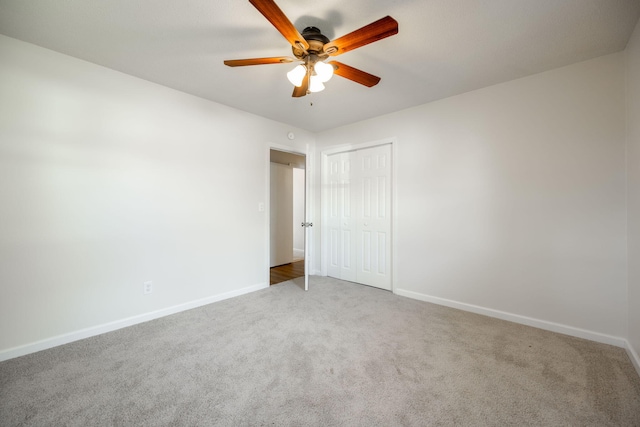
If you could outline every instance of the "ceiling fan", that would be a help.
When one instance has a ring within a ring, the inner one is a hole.
[[[323,83],[329,80],[334,73],[345,78],[369,87],[376,85],[381,78],[337,61],[324,62],[330,57],[336,56],[398,33],[398,23],[391,17],[387,16],[350,33],[331,41],[315,27],[307,27],[300,33],[273,0],[248,0],[287,40],[291,44],[294,57],[275,57],[229,60],[225,60],[224,64],[231,67],[269,64],[290,63],[297,61],[304,62],[286,74],[290,81],[294,84],[293,97],[302,97],[311,92],[317,92],[324,89]]]

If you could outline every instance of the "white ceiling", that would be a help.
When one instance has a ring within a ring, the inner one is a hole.
[[[231,68],[223,65],[223,60],[230,59],[291,55],[290,45],[247,0],[63,0],[0,0],[0,33],[223,104],[312,131],[328,129],[524,76],[623,50],[640,15],[640,0],[276,0],[279,6],[299,30],[311,25],[318,27],[332,40],[387,15],[399,21],[399,34],[336,57],[340,61],[383,78],[377,86],[368,88],[337,76],[327,83],[325,91],[298,99],[291,97],[292,87],[285,75],[293,65],[283,64]]]

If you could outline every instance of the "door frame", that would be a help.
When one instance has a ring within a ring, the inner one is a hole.
[[[270,154],[271,150],[274,150],[299,155],[305,156],[305,222],[313,222],[311,219],[313,206],[312,184],[312,151],[310,145],[306,144],[304,150],[296,147],[272,143],[268,143],[266,148],[265,155],[265,189],[266,199],[264,203],[265,207],[265,256],[264,269],[266,276],[266,283],[270,285],[270,248],[271,194],[270,183],[271,179],[270,166],[271,161]],[[312,230],[305,230],[305,291],[308,290],[308,280],[311,270],[311,264],[313,252],[313,235]]]
[[[326,224],[329,216],[328,207],[329,196],[328,173],[328,157],[332,155],[390,144],[391,146],[391,181],[390,185],[391,209],[391,249],[391,292],[395,293],[397,278],[397,196],[397,169],[396,164],[398,144],[396,137],[389,137],[383,139],[361,143],[353,144],[347,144],[330,147],[321,151],[320,155],[321,157],[321,216],[322,224]],[[321,230],[321,275],[327,276],[328,270],[327,266],[329,253],[328,242],[328,229],[322,225]]]

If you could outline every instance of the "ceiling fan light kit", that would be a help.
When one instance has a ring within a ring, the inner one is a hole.
[[[299,88],[303,85],[306,75],[309,74],[309,83],[308,92],[318,92],[324,89],[325,87],[323,83],[328,82],[334,74],[334,70],[333,66],[321,61],[313,62],[313,60],[307,60],[304,65],[300,64],[286,74],[288,79],[294,86]]]
[[[369,87],[376,85],[381,78],[336,61],[324,62],[331,56],[336,56],[393,35],[398,34],[398,23],[391,17],[387,16],[350,33],[335,40],[331,41],[315,27],[306,27],[301,35],[273,0],[248,0],[284,37],[291,45],[294,58],[284,57],[257,58],[234,60],[225,60],[224,64],[232,67],[241,66],[288,63],[298,60],[303,62],[287,73],[287,78],[295,86],[292,97],[301,97],[313,92],[319,92],[325,88],[324,84],[330,80],[334,73],[342,77]]]

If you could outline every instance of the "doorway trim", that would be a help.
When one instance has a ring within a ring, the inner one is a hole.
[[[396,137],[388,137],[383,139],[361,143],[353,144],[345,144],[331,147],[321,151],[321,174],[320,178],[321,182],[321,217],[322,223],[321,230],[321,275],[328,276],[328,232],[324,224],[326,224],[329,216],[328,207],[329,196],[328,175],[328,157],[331,155],[353,151],[390,144],[391,146],[391,247],[391,266],[392,270],[391,279],[391,292],[395,293],[397,281],[397,199],[397,169],[396,164],[398,144]]]
[[[274,143],[270,143],[266,145],[265,156],[265,186],[264,190],[265,198],[265,230],[264,238],[265,246],[265,253],[264,270],[267,284],[270,284],[270,248],[271,194],[270,183],[271,179],[270,168],[271,158],[269,153],[273,150],[305,156],[305,221],[309,221],[313,213],[313,187],[312,166],[313,154],[308,143],[304,149]],[[311,265],[313,253],[313,229],[305,234],[305,275],[311,275]]]

